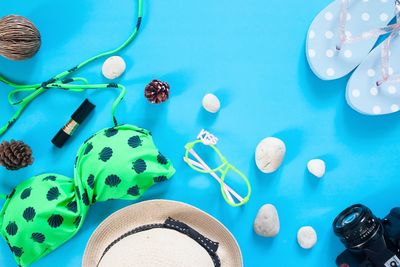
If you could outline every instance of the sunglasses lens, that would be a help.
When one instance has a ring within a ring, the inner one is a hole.
[[[203,162],[212,170],[217,168],[221,166],[223,163],[222,159],[219,156],[213,149],[212,147],[203,145],[198,145],[193,148],[195,153],[194,155],[189,153],[189,158],[193,160],[198,163],[203,163]],[[197,155],[199,158],[195,157]],[[192,164],[196,167],[199,167],[197,166]]]
[[[235,204],[242,202],[244,197],[248,195],[248,189],[247,184],[245,180],[240,173],[239,173],[232,169],[231,170],[230,168],[225,177],[224,182],[231,190],[227,190],[231,193],[231,195],[234,201],[235,202],[231,204],[237,203]],[[229,200],[229,195],[228,198]],[[228,201],[231,202],[233,201]]]

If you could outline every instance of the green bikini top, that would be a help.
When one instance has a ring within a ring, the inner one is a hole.
[[[151,186],[169,179],[175,171],[170,161],[161,154],[154,144],[149,131],[130,125],[122,125],[100,131],[88,139],[80,148],[77,154],[74,171],[74,179],[69,178],[62,175],[49,173],[36,176],[18,185],[6,199],[5,203],[0,213],[0,235],[5,238],[19,266],[27,266],[43,257],[73,237],[80,229],[90,207],[94,202],[115,199],[133,200],[138,198]]]

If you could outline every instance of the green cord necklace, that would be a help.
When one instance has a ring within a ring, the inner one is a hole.
[[[107,84],[90,84],[87,79],[80,77],[71,77],[72,74],[98,59],[115,54],[119,52],[131,44],[139,31],[142,19],[142,12],[143,0],[138,0],[137,24],[134,30],[126,41],[118,47],[112,50],[94,56],[74,67],[69,70],[63,72],[42,83],[32,84],[27,85],[14,82],[0,74],[0,81],[15,89],[8,94],[8,101],[10,105],[19,106],[18,110],[14,114],[5,125],[0,128],[0,136],[6,132],[20,116],[24,110],[32,101],[43,93],[50,89],[61,89],[74,92],[81,92],[90,89],[97,89],[116,88],[120,89],[120,93],[113,103],[112,108],[112,118],[115,125],[118,125],[115,115],[115,111],[118,105],[125,95],[126,94],[126,90],[124,86],[120,84],[111,83]],[[27,96],[21,99],[16,99],[15,95],[21,93],[27,93],[30,92]]]

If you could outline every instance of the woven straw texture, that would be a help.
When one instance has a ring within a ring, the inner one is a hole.
[[[95,231],[88,242],[83,258],[82,267],[92,267],[97,265],[103,253],[107,246],[123,234],[140,226],[156,223],[163,223],[167,217],[171,217],[187,224],[208,238],[219,243],[219,247],[217,253],[220,258],[222,267],[243,267],[241,251],[235,239],[229,231],[219,222],[215,218],[192,206],[179,202],[164,200],[151,200],[132,205],[118,211],[107,218]],[[161,264],[160,266],[166,266]],[[138,267],[142,266],[134,265]]]

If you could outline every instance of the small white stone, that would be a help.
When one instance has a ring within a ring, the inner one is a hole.
[[[115,79],[119,77],[125,72],[126,68],[126,64],[123,58],[119,56],[112,56],[105,60],[102,67],[102,73],[104,77],[111,80]]]
[[[207,112],[215,113],[219,111],[220,107],[220,100],[213,94],[209,94],[211,93],[207,94],[203,97],[202,104],[205,110],[209,111]]]
[[[317,234],[315,230],[310,226],[304,226],[299,229],[297,235],[298,244],[303,248],[305,249],[309,249],[313,247],[316,244],[317,240]]]
[[[255,159],[257,167],[264,173],[271,173],[277,170],[281,165],[285,155],[286,151],[286,147],[283,141],[277,138],[273,137],[269,137],[262,140],[258,145],[255,152]]]
[[[253,228],[256,233],[257,234],[261,236],[268,237],[272,237],[277,236],[280,230],[280,223],[278,214],[277,210],[274,205],[270,204],[264,204],[259,210],[254,222]]]
[[[308,171],[315,176],[319,178],[321,178],[324,176],[326,169],[326,165],[324,161],[320,159],[313,159],[309,161],[307,165]]]

